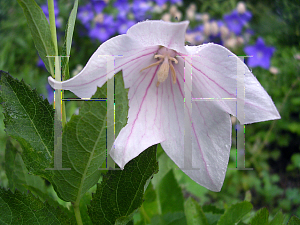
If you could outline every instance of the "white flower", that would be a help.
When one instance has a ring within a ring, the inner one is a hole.
[[[81,98],[90,98],[96,91],[97,86],[101,87],[106,81],[106,58],[97,56],[102,55],[124,56],[115,58],[115,72],[122,70],[125,88],[129,88],[128,96],[129,102],[128,123],[120,132],[110,153],[115,162],[123,169],[126,163],[154,144],[160,143],[166,153],[180,168],[184,168],[184,100],[185,96],[184,87],[184,56],[195,55],[199,56],[192,59],[192,98],[235,98],[237,85],[236,70],[238,57],[224,47],[213,43],[197,46],[184,46],[185,34],[189,21],[176,23],[160,21],[145,21],[132,26],[126,34],[115,37],[105,42],[98,48],[82,71],[76,76],[66,81],[59,83],[49,76],[48,80],[52,88],[69,90]],[[183,170],[188,176],[201,185],[213,191],[220,191],[223,184],[228,164],[231,142],[231,121],[230,114],[236,116],[239,120],[243,119],[245,124],[281,118],[270,97],[245,65],[245,117],[236,113],[236,101],[193,101],[192,112],[189,116],[192,122],[192,166],[198,170]],[[109,79],[113,77],[113,73],[109,73]]]

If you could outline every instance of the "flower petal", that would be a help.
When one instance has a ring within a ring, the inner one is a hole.
[[[48,81],[52,88],[57,89],[70,90],[76,95],[81,98],[89,98],[97,91],[97,86],[100,87],[107,81],[107,78],[111,79],[114,75],[113,71],[109,71],[107,76],[107,61],[106,57],[100,57],[103,56],[115,56],[115,72],[119,71],[125,66],[133,61],[143,55],[146,48],[127,35],[120,35],[107,41],[101,45],[91,57],[86,65],[80,73],[74,77],[66,81],[61,82],[55,81],[52,77],[48,77]]]
[[[281,118],[271,98],[245,64],[234,54],[224,47],[219,45],[210,43],[202,46],[186,46],[187,51],[189,51],[190,55],[196,55],[201,57],[194,57],[192,62],[193,68],[193,86],[197,87],[201,94],[198,98],[236,98],[241,101],[242,97],[236,95],[237,91],[237,87],[242,85],[241,79],[237,79],[237,62],[242,63],[245,69],[244,84],[245,95],[244,104],[244,116],[240,113],[236,114],[236,101],[216,101],[219,107],[226,112],[236,116],[240,121],[244,121],[244,124],[277,119]]]
[[[165,136],[162,127],[163,122],[161,117],[165,114],[164,107],[164,100],[162,97],[163,88],[159,87],[158,89],[156,86],[157,79],[156,72],[158,71],[159,65],[149,68],[141,73],[140,70],[153,62],[153,54],[151,54],[148,60],[143,59],[131,66],[129,64],[128,68],[124,68],[123,73],[124,81],[130,88],[128,93],[129,103],[128,121],[126,126],[122,129],[117,137],[111,150],[110,154],[114,161],[123,169],[126,163],[137,156],[143,151],[149,147],[165,140]]]
[[[199,184],[213,191],[220,191],[225,177],[229,157],[231,142],[231,122],[229,114],[223,111],[217,106],[216,102],[209,102],[205,101],[192,103],[192,113],[188,111],[189,119],[192,121],[191,134],[192,142],[192,155],[185,165],[184,162],[184,137],[185,133],[184,120],[184,100],[185,96],[184,87],[184,70],[183,59],[178,58],[179,63],[173,67],[175,67],[177,78],[176,84],[173,86],[170,75],[164,83],[164,86],[162,99],[167,111],[164,114],[163,123],[163,128],[166,139],[161,145],[167,154],[183,172],[187,174],[192,179]],[[196,89],[192,89],[192,98],[197,97],[201,93]],[[186,74],[191,69],[185,68]],[[192,88],[188,86],[188,91]],[[188,168],[191,164],[193,168]],[[190,118],[192,114],[192,120]]]
[[[131,37],[144,46],[156,46],[160,45],[184,54],[188,54],[184,47],[186,30],[190,21],[185,21],[176,23],[161,21],[153,21],[149,20],[138,23],[127,30],[127,35]]]

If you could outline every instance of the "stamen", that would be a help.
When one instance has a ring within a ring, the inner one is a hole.
[[[160,59],[159,61],[148,66],[144,68],[139,72],[142,72],[144,70],[157,65],[161,63],[163,60],[164,59]]]
[[[173,80],[173,84],[176,84],[176,73],[174,67],[170,61],[170,67]]]
[[[156,55],[154,55],[154,58],[159,59],[158,61],[146,67],[139,71],[141,72],[144,70],[154,66],[161,64],[159,69],[156,75],[157,75],[158,80],[156,86],[158,87],[160,83],[164,82],[167,78],[169,74],[170,69],[171,70],[172,80],[175,85],[176,81],[176,72],[174,67],[172,63],[173,62],[176,64],[178,64],[178,60],[173,57],[176,55],[176,52],[173,50],[168,49],[164,47],[161,47],[158,51]]]

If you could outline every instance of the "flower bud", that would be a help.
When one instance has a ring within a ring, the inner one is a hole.
[[[203,30],[205,35],[208,36],[210,35],[210,23],[209,22],[205,22],[204,25],[204,29]]]
[[[97,17],[94,17],[94,22],[98,23],[102,23],[104,19],[104,15],[101,13],[100,13],[95,16]]]
[[[174,16],[176,20],[176,17],[178,21],[180,21],[182,17],[182,13],[179,11],[177,11]]]
[[[209,14],[205,13],[203,14],[202,15],[202,20],[204,23],[209,21]]]
[[[171,21],[171,17],[170,13],[165,13],[164,15],[163,13],[162,20],[165,21]]]
[[[269,69],[270,73],[274,74],[275,75],[279,73],[279,72],[278,68],[271,66]]]
[[[237,12],[240,14],[244,14],[246,11],[246,6],[244,2],[238,2],[237,7]]]
[[[189,8],[186,12],[187,18],[189,20],[194,20],[195,18],[195,11],[194,11],[190,9]]]
[[[225,44],[225,48],[226,47],[233,49],[236,47],[237,43],[236,37],[233,36],[231,37],[225,41],[224,46]]]
[[[225,26],[224,25],[220,27],[221,38],[224,39],[226,39],[228,37],[229,33],[229,29]]]
[[[176,16],[175,15],[177,12],[178,11],[176,6],[174,5],[172,5],[169,10],[169,11],[172,16]]]
[[[239,36],[237,38],[237,45],[241,46],[241,45],[245,44],[243,43],[245,42],[243,37]]]
[[[218,34],[219,30],[219,29],[218,25],[216,21],[214,21],[210,23],[210,31],[212,35],[216,36]]]

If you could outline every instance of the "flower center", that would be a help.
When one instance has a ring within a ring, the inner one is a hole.
[[[157,54],[153,55],[155,56],[153,57],[158,59],[158,61],[142,69],[140,72],[151,67],[161,64],[159,69],[157,73],[158,80],[156,86],[158,87],[160,83],[164,82],[167,78],[169,73],[170,68],[171,70],[172,78],[174,85],[176,82],[176,74],[172,61],[176,64],[179,62],[175,59],[176,53],[175,51],[164,47],[162,47],[158,50]]]

